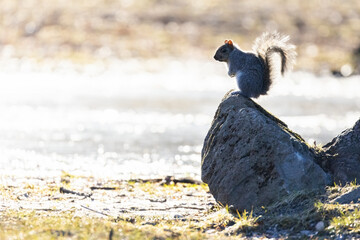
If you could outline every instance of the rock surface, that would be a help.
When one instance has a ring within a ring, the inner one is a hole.
[[[357,189],[351,190],[351,191],[340,196],[336,198],[332,201],[333,203],[346,204],[355,203],[359,203],[360,197],[360,188],[355,188]]]
[[[237,209],[241,210],[245,209],[250,210],[254,208],[268,205],[296,191],[323,189],[329,181],[329,178],[322,168],[314,162],[315,154],[306,144],[300,136],[290,131],[287,126],[251,100],[240,95],[231,95],[227,94],[219,106],[209,131],[205,139],[202,151],[202,180],[209,185],[210,190],[217,201],[224,205],[232,205]]]
[[[355,180],[360,181],[360,120],[358,120],[353,127],[344,131],[330,142],[323,146],[323,151],[319,155],[320,160],[325,170],[329,172],[332,176],[332,181],[340,184],[344,185]]]

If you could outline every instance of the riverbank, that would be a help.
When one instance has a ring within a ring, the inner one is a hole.
[[[270,206],[250,213],[233,211],[230,207],[222,207],[216,204],[208,189],[207,185],[191,179],[178,179],[172,178],[139,180],[115,180],[76,176],[64,172],[61,176],[50,178],[2,177],[0,184],[1,200],[0,239],[50,239],[54,238],[81,239],[238,239],[239,237],[261,239],[295,237],[299,238],[320,237],[358,237],[359,230],[360,204],[356,202],[346,203],[337,201],[340,196],[344,196],[359,187],[355,183],[342,187],[337,186],[328,188],[326,193],[298,193]]]
[[[205,184],[176,182],[170,179],[167,181],[160,179],[123,181],[119,180],[97,179],[90,177],[80,177],[64,173],[60,176],[52,178],[25,178],[2,177],[0,186],[1,196],[1,228],[0,239],[14,238],[19,239],[44,239],[56,237],[71,237],[83,239],[108,239],[110,232],[115,239],[123,238],[134,239],[140,239],[156,237],[172,238],[180,235],[179,231],[174,229],[180,227],[186,229],[185,225],[191,226],[195,222],[199,223],[215,204],[211,196],[208,192]],[[174,226],[175,221],[178,226]]]

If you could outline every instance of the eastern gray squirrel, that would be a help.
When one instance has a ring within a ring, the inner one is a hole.
[[[289,37],[287,36],[283,36],[276,32],[272,33],[266,32],[255,40],[253,47],[253,52],[244,52],[235,46],[231,40],[225,40],[225,44],[218,48],[214,57],[218,61],[227,63],[228,67],[228,75],[232,77],[236,76],[237,84],[240,91],[233,92],[232,94],[240,94],[247,97],[256,98],[262,95],[266,95],[273,81],[277,76],[279,71],[276,71],[277,59],[273,58],[274,54],[279,54],[281,58],[280,62],[278,61],[281,65],[280,71],[282,75],[288,70],[290,70],[295,61],[296,55],[295,46],[288,43]]]

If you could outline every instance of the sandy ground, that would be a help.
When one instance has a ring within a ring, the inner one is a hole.
[[[75,211],[75,215],[80,216],[107,216],[125,218],[133,218],[137,216],[176,218],[188,218],[195,219],[201,217],[215,205],[215,201],[205,185],[181,183],[176,183],[159,179],[151,180],[129,180],[131,181],[97,179],[85,177],[76,177],[65,175],[61,177],[47,178],[36,178],[2,177],[0,182],[1,196],[0,211],[13,210],[17,211],[22,210],[45,211],[56,214],[60,212]]]
[[[0,239],[76,239],[286,239],[290,237],[306,239],[320,237],[339,239],[345,239],[353,237],[357,239],[360,227],[358,220],[360,216],[358,185],[352,184],[341,187],[337,186],[328,188],[327,193],[319,196],[302,193],[294,194],[264,211],[254,214],[250,212],[230,214],[227,207],[223,208],[218,205],[209,191],[207,185],[193,180],[185,179],[163,178],[155,179],[115,180],[90,177],[73,176],[64,172],[61,176],[51,178],[21,177],[1,176],[0,182]]]

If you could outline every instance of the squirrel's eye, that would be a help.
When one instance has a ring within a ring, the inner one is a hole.
[[[222,49],[221,52],[224,53],[226,52],[226,49]]]

